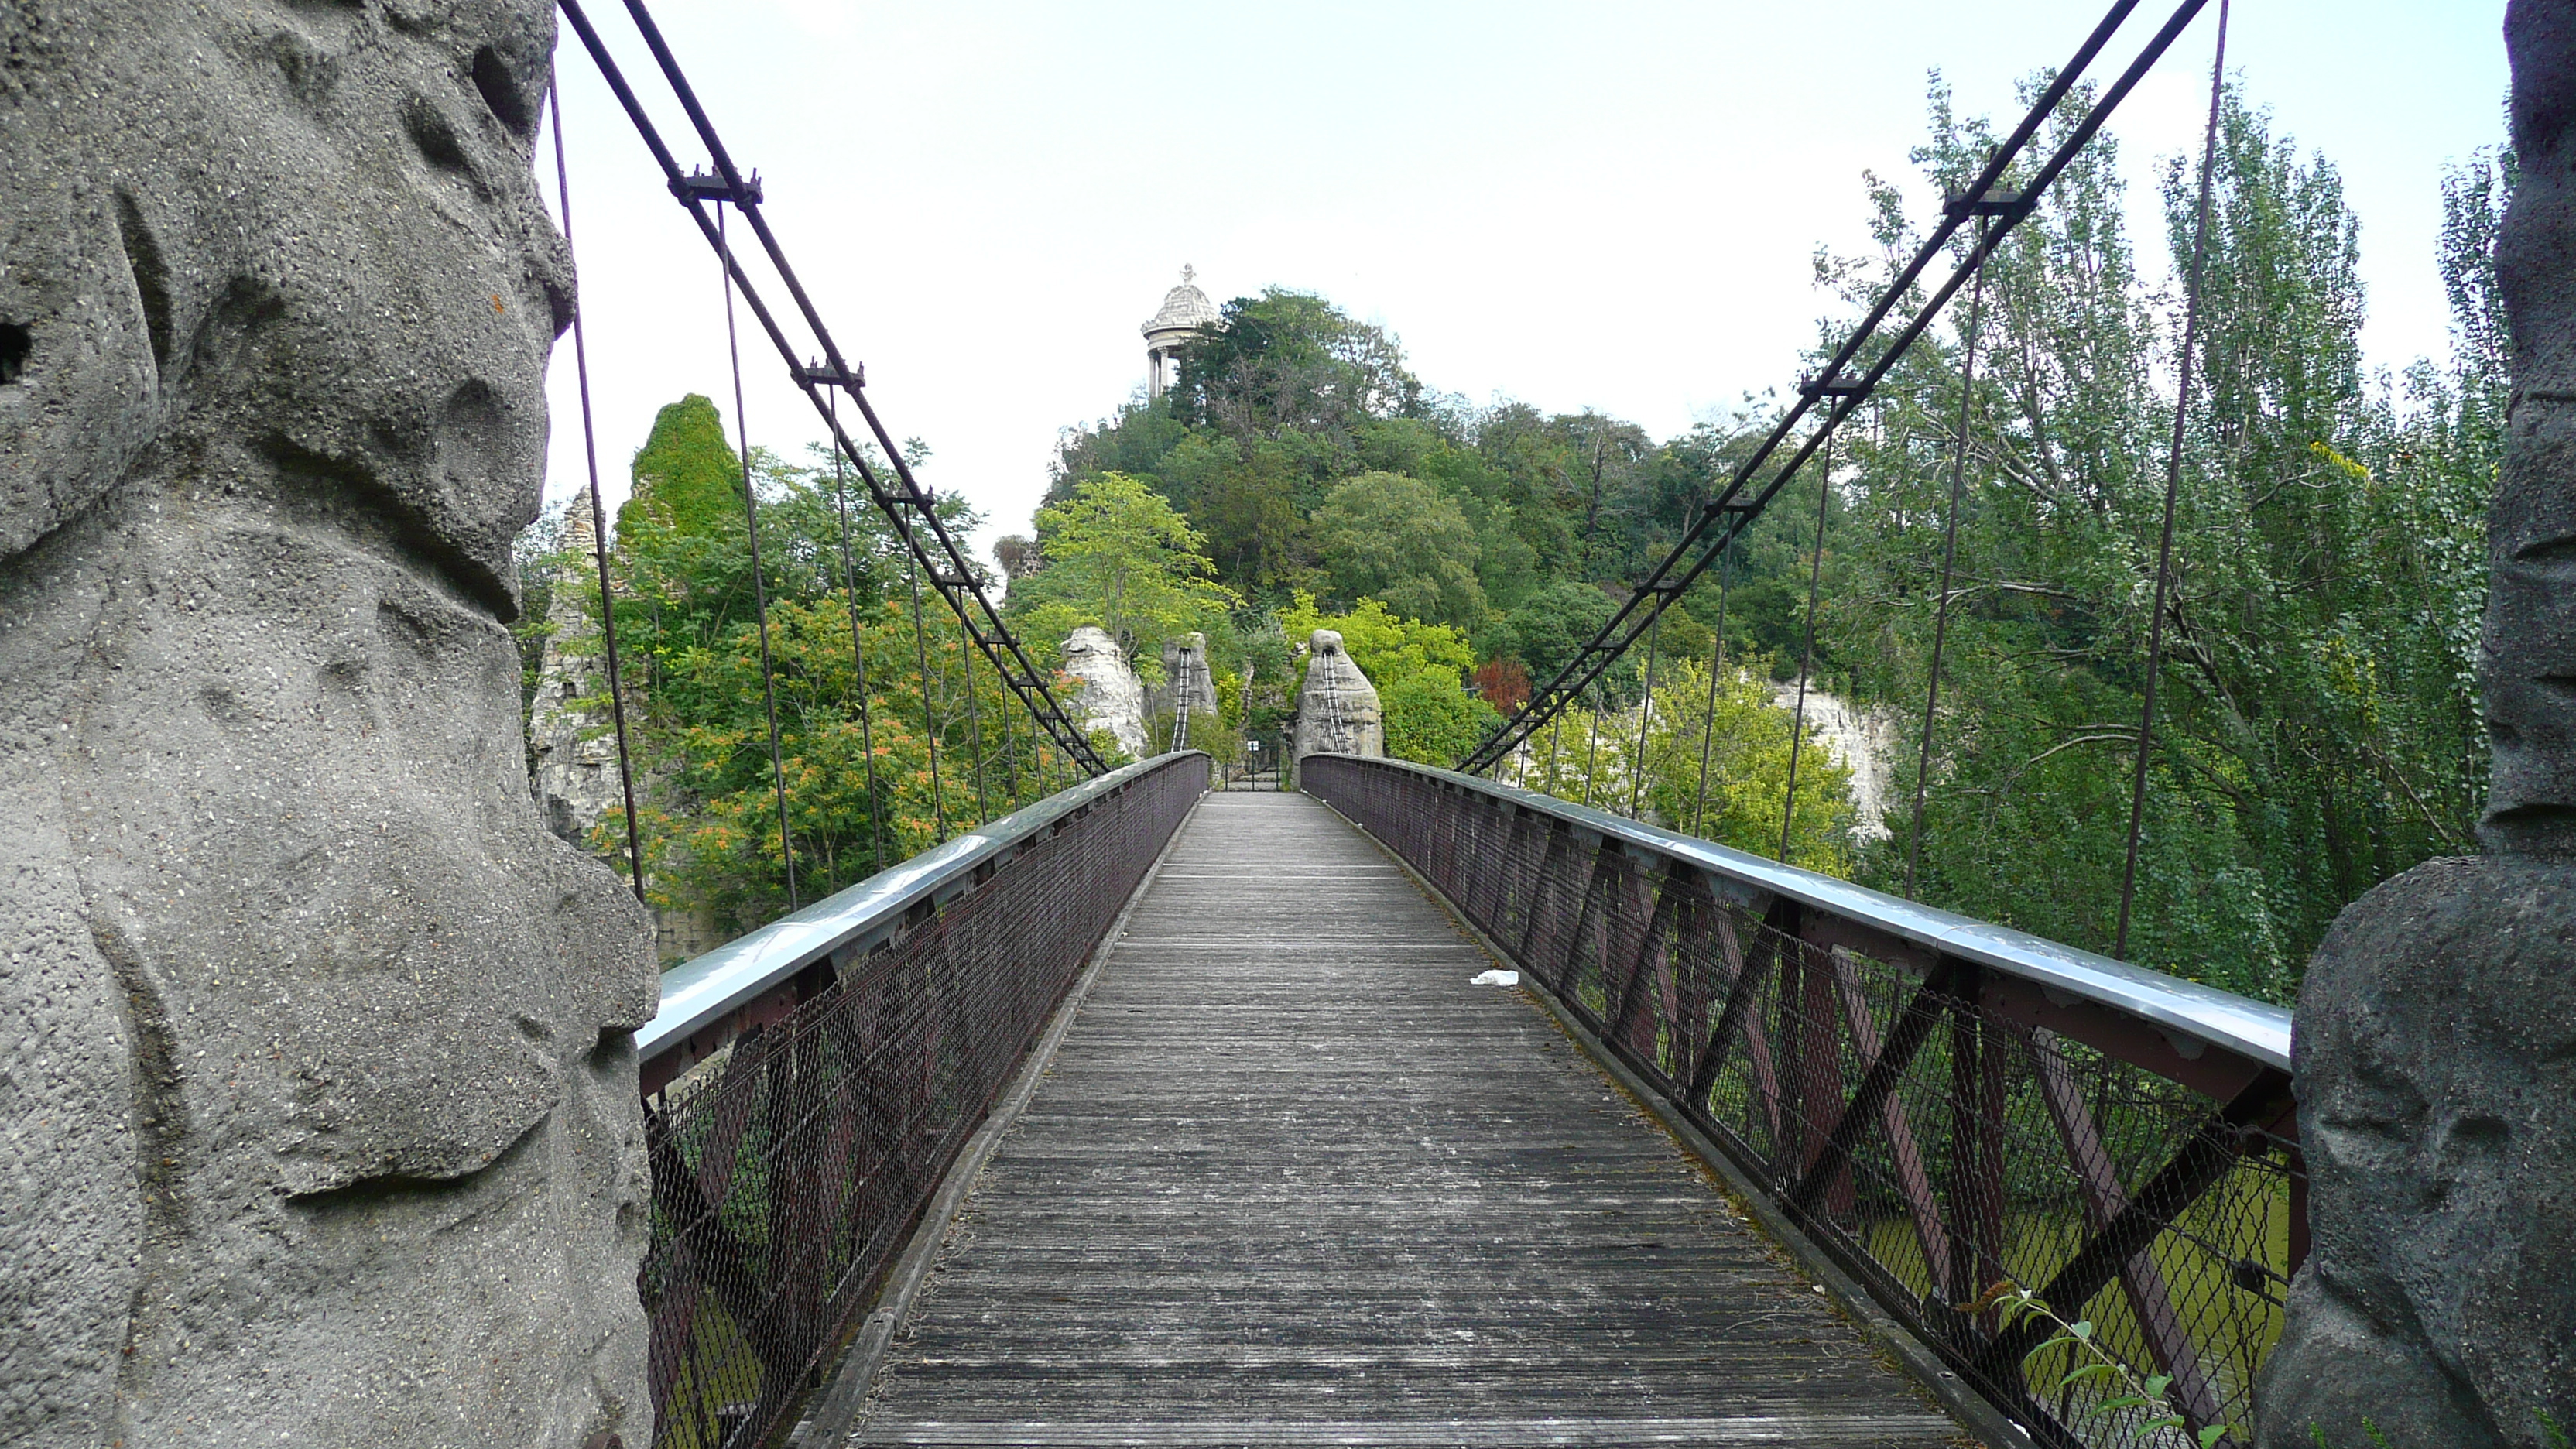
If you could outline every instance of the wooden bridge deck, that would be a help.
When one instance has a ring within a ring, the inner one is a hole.
[[[1045,1080],[981,1174],[859,1420],[852,1445],[1754,1444],[1930,1446],[1968,1442],[1744,1227],[1680,1151],[1518,994],[1468,981],[1493,963],[1358,831],[1303,795],[1220,793],[1205,798],[1135,911]]]

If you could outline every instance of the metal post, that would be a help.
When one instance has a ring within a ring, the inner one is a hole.
[[[1731,580],[1731,556],[1733,540],[1731,536],[1721,544],[1719,606],[1713,659],[1710,677],[1691,833],[1699,836],[1703,829],[1706,791],[1715,723],[1715,711],[1724,664],[1725,624]]]
[[[835,448],[834,504],[838,522],[850,619],[855,693],[857,697],[869,808],[872,870],[885,870],[883,819],[874,753],[857,577],[845,491],[845,465],[841,453]]]
[[[1944,549],[1936,602],[1936,628],[1928,671],[1929,678],[1903,893],[1910,898],[1915,895],[1924,828],[1930,766],[1950,608],[1957,539],[1964,494],[1964,462],[1968,450],[1974,380],[1982,302],[1982,264],[1974,278],[1963,346],[1960,407],[1956,429],[1944,532]],[[1982,245],[1986,232],[1981,219],[1979,238]]]
[[[907,578],[910,589],[912,620],[914,626],[919,684],[928,750],[929,769],[933,786],[936,841],[945,841],[948,835],[945,822],[944,793],[939,762],[939,723],[933,713],[917,562],[907,556]]]
[[[1645,776],[1649,727],[1654,699],[1653,695],[1661,615],[1659,610],[1649,627],[1648,646],[1636,749],[1632,768],[1630,818],[1641,818],[1642,789]]]

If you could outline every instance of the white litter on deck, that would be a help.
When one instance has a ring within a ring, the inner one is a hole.
[[[1490,969],[1471,978],[1471,984],[1504,987],[1517,987],[1520,975],[1515,970]]]

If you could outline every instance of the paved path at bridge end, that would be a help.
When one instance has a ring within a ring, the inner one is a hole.
[[[1969,1442],[1743,1224],[1682,1152],[1525,998],[1469,979],[1495,964],[1365,836],[1304,795],[1217,793],[1204,799],[1135,909],[1044,1081],[980,1175],[860,1417],[851,1445],[1653,1445],[1942,1446]]]

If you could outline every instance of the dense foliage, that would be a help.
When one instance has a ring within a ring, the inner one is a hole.
[[[1822,529],[1815,679],[1875,722],[1888,811],[1877,829],[1854,813],[1845,761],[1807,745],[1790,853],[1801,862],[2096,949],[2113,943],[2136,754],[2197,174],[2178,159],[2163,168],[2161,266],[2144,268],[2128,233],[2114,140],[2096,140],[1990,263],[1981,291],[1943,687],[1918,849],[1913,805],[1966,352],[1965,297],[1838,437],[1829,486],[1806,474],[1659,631],[1653,710],[1640,649],[1514,766],[1538,786],[1778,853],[1789,729],[1767,683],[1797,674]],[[2500,445],[2505,346],[2488,255],[2511,175],[2509,157],[2474,157],[2445,183],[2443,273],[2457,320],[2454,359],[2374,376],[2360,360],[2359,230],[2330,161],[2305,154],[2232,90],[2223,115],[2191,411],[2177,481],[2176,561],[2145,815],[2133,959],[2280,999],[2336,909],[2382,878],[2469,842],[2485,765],[2472,674],[2483,594],[2482,515]],[[1770,413],[1762,402],[1663,442],[1597,413],[1549,416],[1512,402],[1478,409],[1422,386],[1392,338],[1314,297],[1279,289],[1236,301],[1185,355],[1177,389],[1072,435],[1058,462],[1056,497],[1112,469],[1157,491],[1206,536],[1215,574],[1296,640],[1317,619],[1365,636],[1375,618],[1446,626],[1473,657],[1380,681],[1395,752],[1438,759],[1474,730],[1451,668],[1510,701],[1561,666],[1726,478]],[[1819,256],[1817,284],[1834,302],[1811,366],[1920,241],[1895,185],[1867,178],[1875,246],[1860,257]],[[1995,137],[1936,86],[1917,166],[1935,192],[1973,175]],[[1698,773],[1720,624],[1725,632],[1705,808]]]
[[[1506,767],[1526,784],[1772,855],[1791,860],[2098,950],[2113,939],[2144,690],[2197,176],[2179,160],[2163,169],[2161,235],[2130,237],[2114,141],[2100,136],[1834,442],[1831,470],[1805,473],[1638,649]],[[2190,411],[2180,441],[2174,553],[2131,958],[2279,1000],[2336,910],[2382,878],[2470,843],[2485,766],[2473,658],[2484,595],[2482,519],[2501,445],[2506,346],[2490,257],[2512,159],[2480,154],[2445,180],[2442,273],[2456,320],[2454,356],[2388,375],[2363,366],[2359,225],[2326,158],[2305,154],[2232,91],[2224,110]],[[1031,538],[1004,540],[1009,615],[1047,667],[1077,624],[1103,626],[1151,683],[1171,642],[1206,635],[1220,705],[1190,736],[1231,763],[1280,757],[1311,631],[1334,628],[1381,693],[1391,754],[1448,764],[1567,662],[1726,481],[1776,415],[1765,398],[1660,442],[1614,417],[1462,402],[1414,377],[1395,338],[1310,294],[1278,289],[1236,300],[1183,352],[1176,386],[1067,436]],[[871,509],[850,511],[848,577],[831,466],[753,456],[791,829],[814,896],[889,860],[1046,788],[1026,721],[933,598],[917,643],[905,566]],[[649,774],[654,885],[673,901],[749,924],[784,904],[739,463],[710,404],[692,397],[667,409],[635,461],[636,492],[617,520],[618,618],[632,656]],[[1866,178],[1873,247],[1816,263],[1829,305],[1811,367],[1920,240],[1897,186]],[[1933,191],[1965,181],[1994,139],[1935,86],[1917,166]],[[1780,696],[1808,652],[1814,579],[1813,686],[1867,722],[1866,738],[1796,740]],[[1918,780],[1944,545],[1955,520],[1956,554],[1928,774]],[[873,701],[864,727],[856,709],[853,630]]]
[[[751,459],[788,825],[794,844],[799,899],[809,902],[1053,789],[1067,777],[937,595],[924,589],[916,634],[912,574],[888,527],[824,458],[798,466],[756,448]],[[648,889],[658,906],[710,915],[721,929],[742,929],[775,918],[788,905],[741,463],[710,401],[695,394],[664,409],[634,464],[634,495],[618,513],[612,557],[618,632],[636,744]],[[561,647],[581,656],[597,654],[598,600],[579,559],[556,559],[545,570],[579,607]],[[614,810],[596,826],[594,848],[623,867],[624,811]],[[976,519],[950,496],[938,504],[945,521],[962,531]],[[866,717],[856,679],[864,661]],[[587,702],[605,718],[605,693]]]

